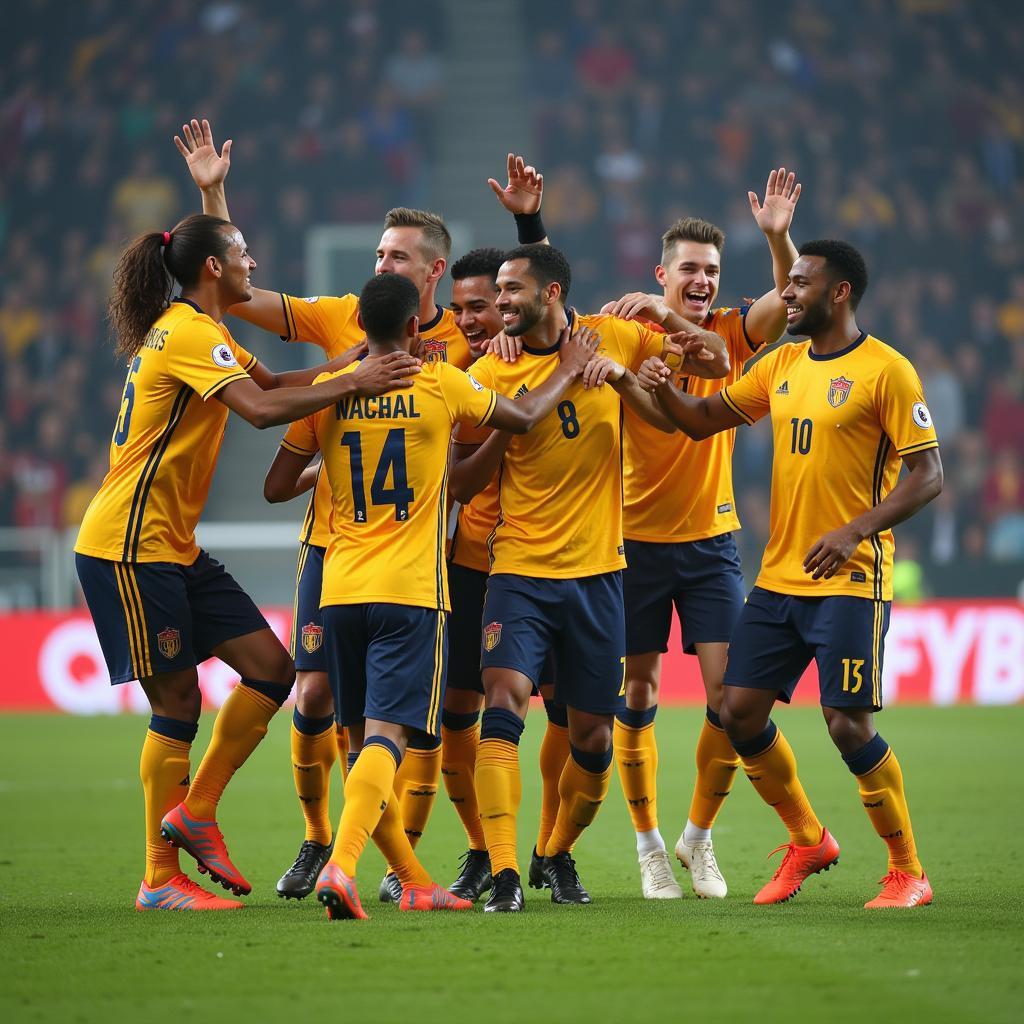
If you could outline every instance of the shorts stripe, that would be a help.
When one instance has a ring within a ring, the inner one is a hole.
[[[437,722],[441,697],[441,683],[444,665],[443,651],[445,612],[438,610],[435,636],[434,667],[431,685],[431,693],[427,721],[427,731],[432,734],[437,734]]]
[[[113,567],[116,584],[122,604],[128,633],[129,645],[132,668],[137,677],[141,675],[141,659],[139,653],[138,640],[132,604],[128,600],[121,574],[122,564],[114,562]]]
[[[134,564],[127,564],[125,569],[130,591],[134,596],[140,628],[140,632],[144,667],[147,676],[153,675],[152,660],[149,644],[148,626],[146,621],[144,605],[142,600]]]
[[[293,659],[296,657],[298,633],[298,611],[299,587],[309,550],[308,544],[302,543],[300,547],[299,556],[297,562],[296,579],[293,603],[293,618],[290,645],[290,653]]]
[[[303,522],[300,541],[305,544],[310,544],[315,524],[316,512],[316,495],[321,479],[323,472],[323,462],[321,462],[318,468],[313,487],[310,492],[310,496]]]
[[[872,655],[872,696],[873,704],[877,707],[881,707],[881,671],[880,666],[882,625],[884,621],[884,614],[883,603],[876,599],[873,603],[873,632]]]
[[[153,674],[151,665],[148,660],[148,644],[146,639],[145,624],[141,600],[138,594],[137,586],[129,574],[129,566],[123,563],[113,562],[116,583],[123,606],[128,633],[132,668],[139,680]]]

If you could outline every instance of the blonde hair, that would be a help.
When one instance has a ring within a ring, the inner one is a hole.
[[[451,236],[441,217],[431,212],[408,208],[398,207],[388,211],[384,220],[384,229],[406,227],[420,228],[422,239],[422,248],[427,255],[434,259],[440,258],[449,259],[452,245]]]
[[[701,244],[709,244],[714,245],[720,256],[724,245],[725,233],[716,225],[696,217],[686,217],[676,221],[662,236],[663,247],[662,260],[663,265],[668,263],[676,245],[680,242],[689,241]]]

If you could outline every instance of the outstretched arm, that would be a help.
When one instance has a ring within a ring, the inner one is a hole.
[[[324,373],[334,372],[343,368],[352,362],[366,355],[367,347],[365,342],[348,350],[339,356],[325,363],[313,367],[287,371],[275,372],[259,361],[247,372],[264,391],[282,387],[302,387],[312,384],[316,377]]]
[[[265,478],[264,491],[265,500],[271,503],[277,503],[287,501],[309,490],[315,484],[319,466],[309,464],[314,455],[310,454],[299,454],[281,446],[278,450]]]
[[[693,397],[679,391],[673,384],[673,372],[659,357],[651,357],[642,364],[637,374],[640,387],[653,393],[661,409],[673,424],[694,440],[701,440],[721,431],[741,425],[744,421],[724,403],[720,392],[706,398]]]

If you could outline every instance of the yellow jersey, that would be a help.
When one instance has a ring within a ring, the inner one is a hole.
[[[624,568],[622,529],[621,402],[611,385],[586,391],[578,379],[570,385],[555,410],[526,434],[514,437],[505,455],[498,479],[498,519],[488,539],[490,572],[541,578],[581,578]],[[482,384],[510,398],[539,387],[558,368],[558,346],[540,350],[525,346],[517,361],[509,365],[493,354],[482,357],[472,366],[471,376]],[[597,314],[578,318],[578,322],[592,328],[601,337],[599,351],[635,371],[648,356],[661,354],[663,337],[636,322]],[[577,316],[570,310],[570,329],[576,328]]]
[[[110,468],[84,516],[74,550],[82,554],[123,562],[167,562],[190,565],[200,553],[193,534],[206,500],[219,452],[229,411],[223,403],[209,400],[229,383],[246,378],[257,359],[238,345],[223,324],[218,324],[190,301],[178,299],[156,320],[129,366],[120,410],[110,448]]]
[[[323,349],[328,359],[333,359],[364,341],[365,333],[358,323],[358,296],[354,295],[299,298],[281,294],[287,330],[286,341],[314,342]],[[423,357],[426,363],[447,362],[461,369],[468,367],[472,360],[468,342],[456,325],[453,312],[438,306],[434,319],[419,326]],[[300,533],[301,542],[323,547],[328,545],[331,531],[330,526],[331,491],[325,475],[320,473],[309,501]]]
[[[282,444],[285,449],[302,454],[323,453],[324,476],[332,490],[332,526],[324,566],[321,605],[388,603],[449,610],[445,553],[447,530],[447,478],[451,432],[456,421],[478,426],[489,419],[498,400],[494,392],[472,381],[464,372],[444,362],[426,364],[410,388],[371,398],[353,397],[290,425]],[[338,372],[353,372],[355,364]],[[336,375],[323,374],[318,381]]]
[[[844,525],[883,500],[897,482],[903,456],[939,445],[919,377],[909,361],[893,348],[864,333],[850,347],[823,357],[812,352],[809,341],[783,345],[760,360],[738,381],[720,392],[727,406],[749,423],[770,413],[774,438],[769,539],[756,585],[770,591],[799,596],[847,595],[891,601],[894,540],[890,529],[861,541],[849,562],[830,579],[813,580],[801,568],[808,551],[821,536]]]
[[[698,443],[682,434],[666,435],[639,417],[629,406],[624,406],[624,492],[623,535],[628,540],[663,543],[692,541],[714,537],[740,528],[733,491],[732,466],[735,430],[724,431]],[[695,397],[709,397],[742,377],[744,364],[764,342],[749,340],[744,323],[748,307],[715,309],[702,326],[725,340],[731,367],[725,378],[709,379],[693,376],[681,379],[677,385]]]

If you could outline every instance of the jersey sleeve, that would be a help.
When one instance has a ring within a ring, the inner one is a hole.
[[[340,339],[352,341],[340,347],[339,352],[354,346],[362,332],[352,329],[358,313],[358,298],[354,295],[336,296],[318,296],[303,298],[282,294],[281,298],[287,330],[284,340],[310,342],[317,344],[326,349],[330,345],[337,346]]]
[[[630,370],[635,373],[646,359],[655,356],[660,357],[663,351],[666,334],[662,332],[657,332],[635,321],[631,323],[637,334],[635,341],[631,338],[628,343],[628,350],[633,358],[626,364]]]
[[[321,449],[317,435],[317,428],[318,420],[325,410],[320,410],[291,423],[288,428],[281,443],[281,447],[296,454],[311,456]],[[323,373],[317,376],[312,383],[316,384],[329,379],[337,374]]]
[[[939,446],[933,422],[925,401],[923,386],[915,370],[908,360],[902,358],[894,360],[885,367],[879,378],[876,404],[881,425],[900,457]]]
[[[253,357],[222,332],[212,322],[198,317],[179,326],[172,335],[167,350],[167,368],[170,375],[188,385],[204,402],[233,381],[249,378],[245,366],[251,367],[256,361]]]
[[[770,412],[771,377],[774,360],[769,356],[758,361],[737,381],[723,389],[720,393],[727,407],[738,415],[748,424],[752,424]]]
[[[719,310],[712,329],[725,340],[731,363],[741,365],[766,344],[766,339],[752,338],[747,332],[746,319],[751,305],[744,305],[739,307],[732,307]]]
[[[470,375],[444,363],[439,369],[441,390],[454,422],[465,423],[474,428],[479,428],[490,418],[497,401],[497,394]]]

